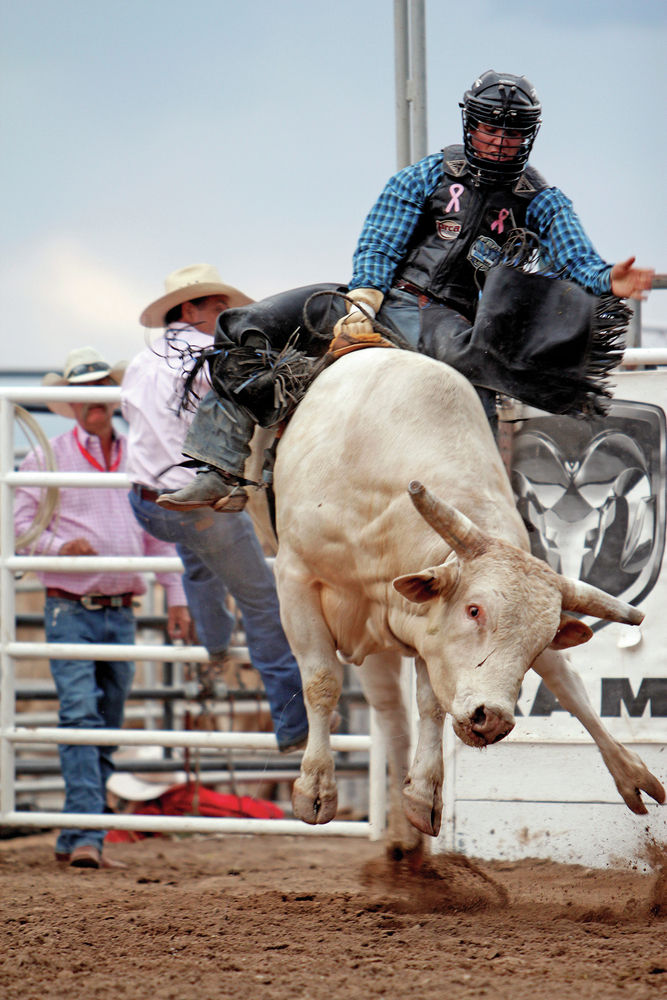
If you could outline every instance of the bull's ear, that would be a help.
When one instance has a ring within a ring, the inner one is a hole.
[[[411,602],[419,604],[427,602],[439,597],[443,597],[450,593],[458,581],[460,570],[460,565],[457,556],[453,552],[443,564],[432,567],[415,574],[408,574],[397,577],[392,582],[394,589],[405,598]]]
[[[558,650],[576,646],[584,643],[588,641],[592,638],[593,634],[592,630],[583,622],[576,618],[562,614],[559,628],[553,640],[550,644],[549,648]]]

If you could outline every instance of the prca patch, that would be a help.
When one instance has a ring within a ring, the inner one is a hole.
[[[462,227],[462,223],[449,219],[445,219],[443,220],[436,220],[436,227],[438,235],[441,239],[448,241],[456,239],[460,234]]]

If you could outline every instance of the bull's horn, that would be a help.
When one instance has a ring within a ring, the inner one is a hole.
[[[489,540],[486,534],[462,513],[431,493],[419,481],[411,481],[408,487],[409,494],[416,509],[432,528],[444,539],[460,557],[470,559],[482,554],[487,549]]]
[[[638,609],[620,600],[597,588],[583,582],[559,576],[559,584],[562,595],[562,609],[581,613],[601,619],[620,622],[625,624],[638,625],[644,620],[644,614]]]

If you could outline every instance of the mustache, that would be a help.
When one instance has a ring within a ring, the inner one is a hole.
[[[111,416],[114,408],[112,405],[98,402],[85,403],[82,412],[82,418],[86,420],[91,410],[97,408],[102,408],[107,414]]]

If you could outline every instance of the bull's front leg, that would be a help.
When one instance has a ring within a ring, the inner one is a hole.
[[[416,691],[419,716],[418,739],[413,761],[405,781],[403,793],[405,810],[408,818],[415,827],[430,836],[437,836],[440,828],[442,812],[442,789],[444,777],[442,738],[445,713],[436,698],[430,683],[425,663],[421,657],[417,657],[415,663],[417,680]]]
[[[302,760],[300,775],[293,786],[292,799],[293,810],[296,817],[312,825],[327,823],[335,817],[337,809],[337,795],[334,761],[330,745],[330,727],[332,715],[340,698],[343,675],[333,640],[322,615],[318,592],[292,569],[278,574],[278,585],[284,629],[300,670],[309,728],[307,743]]]
[[[564,653],[546,649],[533,664],[533,668],[543,679],[548,688],[557,698],[562,707],[568,711],[580,721],[595,741],[620,794],[631,811],[637,814],[647,814],[647,809],[640,795],[644,791],[659,803],[665,803],[665,790],[660,782],[648,769],[639,756],[616,741],[606,729],[590,703],[582,679],[569,667]]]
[[[304,696],[309,725],[307,745],[302,759],[300,775],[293,787],[292,800],[294,815],[310,824],[324,824],[333,819],[337,811],[337,789],[335,775],[334,759],[330,747],[330,730],[331,720],[342,690],[342,667],[334,652],[331,658],[321,654],[297,659],[302,677]]]

